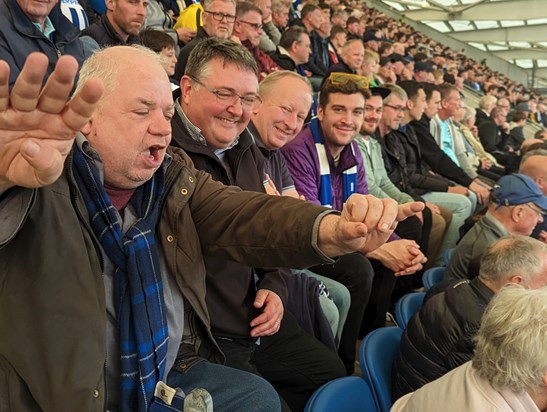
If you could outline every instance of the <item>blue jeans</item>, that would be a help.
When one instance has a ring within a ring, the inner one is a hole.
[[[474,211],[476,205],[476,195],[470,191],[470,197],[459,194],[444,192],[429,192],[422,195],[422,198],[427,201],[447,208],[451,210],[453,215],[452,220],[445,233],[444,239],[440,249],[439,255],[435,264],[441,266],[443,265],[442,255],[444,250],[454,248],[459,238],[459,230],[464,222]]]
[[[281,411],[279,396],[274,388],[264,379],[256,375],[225,366],[202,361],[183,373],[172,369],[167,378],[167,384],[174,388],[179,387],[187,394],[195,388],[204,388],[209,392],[213,400],[213,407],[215,412],[226,411],[224,412],[239,411],[260,412]]]

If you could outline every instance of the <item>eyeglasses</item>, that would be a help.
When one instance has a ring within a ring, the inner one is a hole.
[[[388,104],[384,104],[384,107],[388,107],[397,112],[402,113],[405,111],[405,107],[403,106],[396,106]]]
[[[243,23],[247,24],[257,31],[263,28],[263,24],[254,23],[241,20],[238,20],[239,23]]]
[[[342,86],[346,85],[350,83],[355,83],[359,88],[368,89],[370,85],[370,79],[367,77],[353,74],[345,73],[337,73],[335,72],[330,75],[327,80],[327,83],[336,86]]]
[[[216,96],[218,102],[229,105],[230,106],[236,103],[238,99],[240,99],[242,106],[246,108],[251,108],[257,103],[263,102],[258,94],[249,94],[241,96],[234,92],[233,90],[224,88],[219,89],[215,89],[208,86],[193,77],[189,76],[191,80],[198,84],[204,88],[208,91]]]
[[[232,23],[235,21],[236,17],[235,15],[232,15],[219,12],[215,12],[204,10],[203,13],[208,13],[212,15],[213,19],[220,22],[225,18],[228,23]]]
[[[532,204],[528,203],[525,203],[527,204],[523,204],[526,206],[533,210],[533,211],[537,213],[542,217],[544,217],[546,214],[547,213],[543,210],[538,208],[534,205],[533,207]]]

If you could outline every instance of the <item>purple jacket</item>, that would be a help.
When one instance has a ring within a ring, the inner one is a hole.
[[[281,149],[298,193],[304,196],[307,201],[320,205],[319,197],[320,173],[320,167],[319,160],[310,128],[307,125],[297,136],[293,141],[285,146]],[[335,167],[333,158],[329,150],[326,150],[331,172],[330,176],[331,180],[333,197],[332,204],[332,208],[336,210],[341,211],[343,207],[343,172],[357,164],[357,188],[356,193],[364,194],[368,194],[368,189],[366,180],[363,160],[359,149],[356,142],[352,140],[353,151],[349,144],[344,148],[341,154],[338,168]]]
[[[320,205],[319,196],[320,172],[319,160],[310,128],[306,126],[292,142],[283,147],[281,151],[284,156],[291,175],[294,181],[296,189],[309,202]],[[357,194],[368,194],[368,188],[366,180],[363,158],[356,142],[352,141],[350,145],[346,146],[342,151],[338,168],[334,167],[334,160],[329,150],[326,150],[331,172],[331,179],[333,198],[332,205],[335,210],[341,211],[343,207],[343,172],[357,164]],[[401,239],[393,232],[387,242]]]

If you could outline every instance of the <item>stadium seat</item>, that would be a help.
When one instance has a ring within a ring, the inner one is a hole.
[[[325,384],[315,391],[308,401],[303,412],[356,412],[360,411],[365,412],[378,412],[374,398],[370,387],[368,383],[364,381],[362,377],[356,376],[348,376],[339,378]]]
[[[366,335],[362,342],[359,353],[360,365],[365,381],[369,384],[372,389],[377,408],[379,412],[389,412],[392,405],[391,388],[391,371],[400,343],[403,329],[396,327],[384,327],[375,330]]]
[[[425,297],[425,293],[421,292],[416,292],[412,293],[409,293],[401,297],[397,303],[395,307],[395,316],[397,323],[400,328],[404,329],[413,315],[419,311],[422,305],[423,301]]]
[[[445,266],[448,266],[450,260],[453,253],[455,249],[453,248],[449,248],[451,249],[446,249],[443,254],[443,261]]]
[[[443,280],[446,269],[446,267],[435,267],[429,269],[425,271],[422,277],[422,281],[426,292],[434,285],[441,282]]]

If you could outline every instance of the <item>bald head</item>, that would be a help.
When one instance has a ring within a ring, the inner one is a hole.
[[[120,73],[124,76],[129,72],[137,73],[153,71],[154,75],[163,77],[167,83],[170,82],[164,70],[163,74],[157,69],[162,68],[162,62],[160,56],[149,49],[145,47],[137,45],[131,46],[117,46],[106,48],[95,53],[85,61],[81,69],[76,89],[77,92],[90,78],[97,78],[102,81],[105,89],[102,99],[103,100],[115,90],[119,87],[118,77]]]
[[[540,188],[545,195],[547,195],[547,150],[543,149],[538,149],[529,153],[529,156],[525,156],[520,166],[519,172],[532,178]]]

